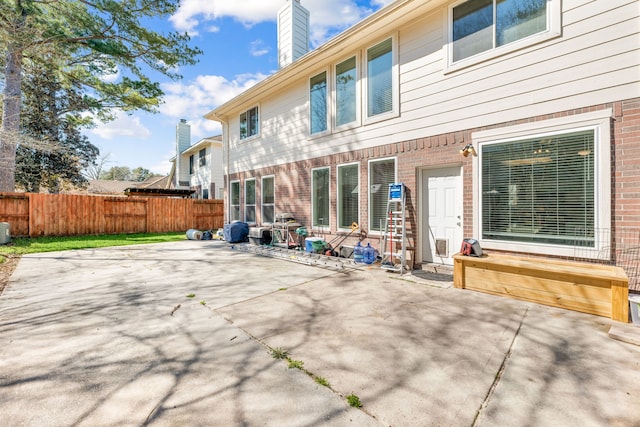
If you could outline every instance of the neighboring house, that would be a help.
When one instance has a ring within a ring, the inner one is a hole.
[[[90,180],[86,192],[91,195],[116,196],[127,196],[168,197],[191,197],[191,192],[183,190],[170,189],[170,183],[169,176],[162,176],[148,178],[143,182],[135,181],[101,180]]]
[[[617,240],[624,229],[640,226],[640,4],[637,0],[539,0],[517,1],[481,0],[452,1],[397,0],[305,55],[289,63],[261,82],[205,116],[223,124],[225,182],[229,192],[226,202],[226,221],[241,220],[263,224],[273,222],[275,213],[290,212],[313,233],[347,234],[355,221],[375,246],[386,214],[387,184],[401,181],[407,188],[411,238],[416,261],[450,264],[464,237],[477,237],[484,249],[563,257],[574,257],[577,246],[591,249],[593,254],[607,250],[608,239],[599,240],[597,235],[611,231]],[[305,24],[299,0],[288,0],[282,12]],[[280,28],[281,39],[293,35]]]
[[[162,189],[166,189],[170,188],[170,178],[167,174],[167,176],[157,176],[148,178],[141,182],[137,183],[136,188]]]
[[[214,136],[203,139],[193,145],[190,145],[190,126],[183,118],[176,127],[176,146],[177,156],[171,160],[173,164],[169,179],[175,189],[186,189],[194,191],[193,197],[201,199],[222,199],[224,195],[224,184],[222,166],[222,135]]]
[[[133,181],[104,180],[89,180],[88,186],[86,192],[91,195],[104,195],[121,196],[125,196],[125,189],[133,187],[141,183]]]

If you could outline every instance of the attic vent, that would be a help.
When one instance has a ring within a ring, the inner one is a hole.
[[[445,258],[449,257],[449,244],[448,239],[441,238],[437,238],[435,242],[436,254],[436,256]]]

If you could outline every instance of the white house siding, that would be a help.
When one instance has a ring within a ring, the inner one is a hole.
[[[228,124],[227,137],[230,145],[228,177],[231,181],[256,178],[259,201],[260,176],[275,176],[277,211],[295,212],[306,224],[311,216],[310,169],[329,166],[331,179],[331,231],[336,232],[336,165],[358,162],[360,166],[360,225],[368,228],[368,161],[392,157],[397,159],[398,177],[412,191],[411,202],[415,209],[410,222],[417,237],[411,244],[419,248],[421,231],[420,175],[425,169],[453,165],[460,168],[465,184],[474,181],[473,157],[464,158],[457,153],[464,144],[474,142],[473,134],[491,129],[599,112],[612,112],[611,228],[640,226],[640,206],[637,201],[640,191],[640,2],[633,0],[562,1],[562,28],[559,36],[475,63],[469,59],[465,67],[447,68],[448,3],[437,2],[396,0],[389,8],[402,4],[396,13],[368,23],[381,28],[376,32],[364,27],[338,43],[319,48],[316,54],[322,61],[310,54],[287,69],[296,69],[296,73],[279,80],[277,74],[244,99],[242,95],[216,111]],[[362,67],[362,55],[367,48],[389,36],[397,37],[398,47],[400,113],[398,117],[312,138],[308,136],[308,79],[327,69],[330,82],[336,64],[354,55],[358,55],[358,66]],[[238,140],[239,114],[257,104],[260,108],[260,136],[242,142]],[[464,205],[462,219],[465,235],[474,235],[473,220],[480,214],[471,185],[465,185],[463,191]]]
[[[181,179],[189,183],[189,188],[194,190],[199,189],[195,197],[202,197],[202,190],[208,190],[210,199],[218,198],[220,195],[218,189],[224,188],[223,155],[222,143],[215,139],[206,139],[206,138],[186,149],[180,156],[183,167],[180,173]],[[203,149],[207,150],[205,157],[206,161],[205,165],[199,165],[199,152]],[[193,174],[189,174],[189,159],[192,154],[194,158]]]
[[[224,175],[222,166],[223,164],[223,151],[221,145],[215,144],[211,152],[210,161],[211,161],[210,165],[215,165],[210,168],[210,181],[209,181],[214,188],[215,194],[210,192],[210,198],[215,199],[222,199],[224,196]]]
[[[197,197],[202,199],[202,189],[209,189],[211,181],[211,148],[207,147],[206,150],[206,165],[200,166],[199,162],[199,149],[191,153],[194,157],[194,168],[193,173],[190,177],[190,185],[191,189],[198,189]],[[188,161],[188,156],[187,157],[187,163]]]
[[[544,114],[640,96],[640,39],[638,33],[640,26],[640,3],[635,0],[594,1],[564,0],[562,4],[562,36],[452,72],[446,72],[446,27],[448,8],[444,6],[415,18],[412,23],[399,28],[399,50],[401,115],[397,118],[315,138],[308,138],[308,79],[323,68],[302,70],[276,94],[252,101],[260,104],[260,137],[238,142],[238,118],[240,111],[229,118],[229,137],[231,142],[230,173],[323,156],[363,148],[512,121]],[[347,43],[340,55],[333,55],[332,66],[394,33],[388,27],[386,32],[369,37],[366,44],[355,46]],[[248,103],[244,106],[249,110],[254,104]],[[358,65],[363,63],[359,54]]]

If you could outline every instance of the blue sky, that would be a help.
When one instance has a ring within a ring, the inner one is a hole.
[[[183,79],[178,81],[157,78],[166,94],[159,114],[135,113],[131,115],[119,114],[116,120],[96,127],[86,132],[91,142],[99,148],[102,156],[108,155],[105,169],[114,166],[142,167],[164,175],[170,172],[170,160],[175,154],[175,126],[182,117],[191,124],[192,144],[203,138],[221,133],[220,124],[202,118],[205,114],[277,71],[277,38],[276,19],[277,11],[285,4],[284,0],[180,0],[179,10],[166,21],[157,24],[158,31],[172,31],[189,32],[193,43],[203,51],[198,64],[180,69]],[[312,49],[394,0],[301,0],[301,4],[310,11],[311,37]]]

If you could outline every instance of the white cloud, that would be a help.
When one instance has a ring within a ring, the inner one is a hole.
[[[232,18],[248,26],[264,21],[275,20],[277,10],[284,4],[282,0],[244,0],[240,6],[237,1],[221,0],[184,0],[180,2],[178,10],[170,19],[176,29],[180,31],[186,31],[193,35],[196,31],[196,27],[203,22],[226,17]]]
[[[264,56],[262,55],[268,54],[270,50],[268,46],[266,46],[264,42],[261,40],[256,40],[250,43],[250,54],[255,57]]]
[[[253,86],[268,76],[260,74],[244,74],[236,76],[232,81],[221,76],[211,75],[202,75],[187,83],[180,82],[163,84],[161,88],[165,91],[164,104],[159,107],[161,113],[174,119],[183,118],[199,119],[206,113],[229,100]]]
[[[114,73],[106,74],[101,76],[101,80],[107,83],[112,83],[116,81],[120,76],[120,68],[116,67]]]
[[[203,138],[212,136],[221,135],[222,131],[221,124],[217,122],[206,119],[202,117],[198,117],[200,118],[195,118],[189,121],[191,128],[192,139],[199,140]]]
[[[389,4],[394,2],[396,0],[372,0],[371,3],[378,5],[383,7]]]
[[[224,18],[231,18],[249,27],[257,23],[276,20],[277,11],[285,4],[285,0],[245,0],[240,7],[237,2],[228,0],[181,0],[179,9],[170,19],[176,29],[180,31],[186,31],[193,35],[198,34],[198,27],[202,24]],[[361,20],[372,13],[373,9],[360,6],[353,0],[302,0],[301,4],[310,12],[311,38],[314,47],[324,42],[329,37]],[[392,2],[394,0],[370,0],[376,9]]]
[[[131,116],[123,112],[118,112],[115,120],[106,123],[102,123],[87,132],[106,140],[111,140],[120,137],[125,137],[141,139],[146,139],[151,137],[151,131],[143,125],[139,117]]]

